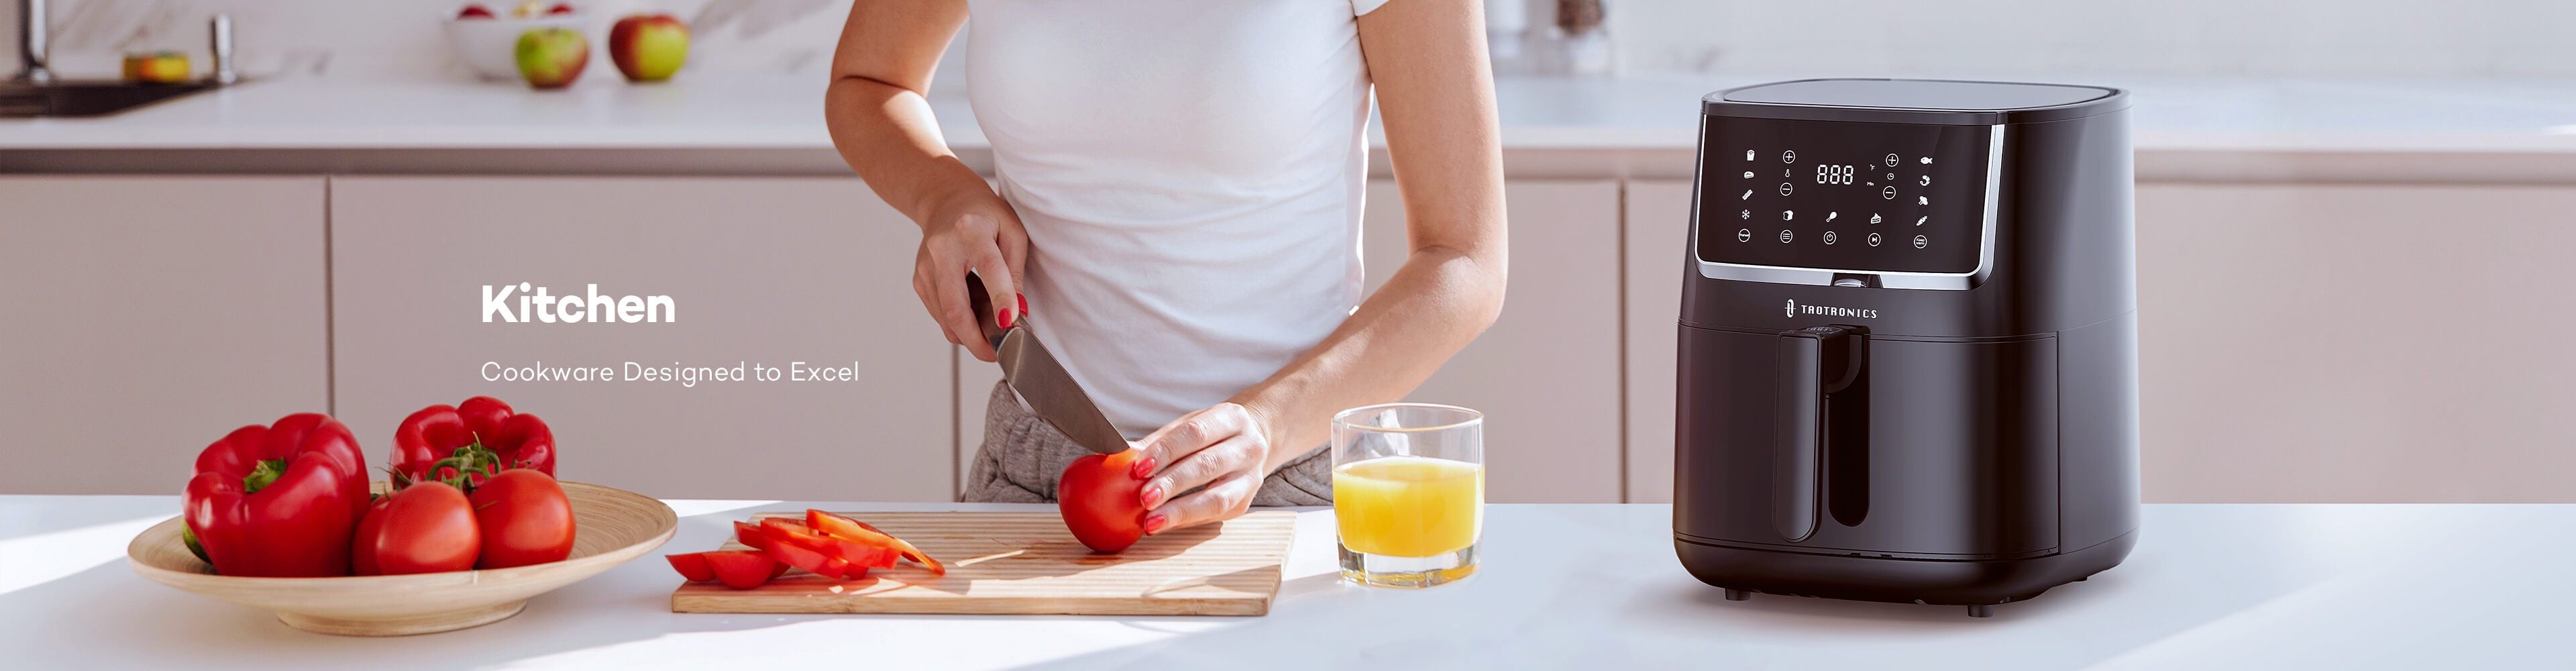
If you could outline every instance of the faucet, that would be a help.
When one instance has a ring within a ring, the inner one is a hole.
[[[49,83],[55,77],[49,67],[48,49],[49,35],[47,13],[47,0],[20,0],[20,56],[24,67],[16,78],[22,81],[39,84]]]

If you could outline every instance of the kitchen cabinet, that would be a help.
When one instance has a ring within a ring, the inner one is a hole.
[[[1624,351],[1628,502],[1670,503],[1673,493],[1678,319],[1690,216],[1692,185],[1688,180],[1631,180],[1624,192]]]
[[[2576,300],[2568,298],[2566,270],[2576,246],[2576,187],[2152,184],[2141,186],[2137,201],[2143,484],[2150,501],[2345,502],[2576,501],[2576,412],[2576,357],[2568,357],[2567,334],[2576,328]]]
[[[180,490],[196,453],[232,429],[298,412],[329,410],[323,177],[0,177],[0,316],[0,399],[0,427],[8,427],[11,464],[0,472],[0,490],[11,493],[164,494]]]
[[[1622,456],[1620,408],[1619,184],[1613,180],[1514,180],[1507,183],[1507,212],[1510,219],[1510,265],[1505,308],[1496,323],[1406,399],[1457,405],[1484,411],[1488,500],[1495,502],[1619,502]],[[1407,252],[1401,195],[1390,180],[1369,184],[1363,227],[1367,287],[1372,292],[1401,264]]]
[[[811,497],[896,501],[945,501],[953,495],[956,443],[952,348],[920,313],[909,282],[918,232],[854,178],[528,177],[342,177],[330,183],[332,292],[337,406],[374,455],[388,445],[396,423],[415,408],[488,393],[549,420],[560,444],[559,476],[668,497],[753,498]],[[555,295],[670,296],[673,320],[655,322],[511,323],[483,309],[487,291],[523,283]],[[674,381],[632,379],[641,367],[741,369],[776,368],[781,379]],[[611,367],[612,379],[588,381],[493,381],[491,368]],[[853,368],[854,380],[796,380],[794,365]]]

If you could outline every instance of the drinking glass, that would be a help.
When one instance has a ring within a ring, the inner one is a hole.
[[[1393,403],[1348,409],[1333,417],[1331,438],[1334,495],[1341,574],[1346,581],[1371,586],[1423,588],[1463,579],[1475,572],[1484,498],[1484,472],[1481,443],[1483,415],[1475,410],[1453,406],[1413,403]]]

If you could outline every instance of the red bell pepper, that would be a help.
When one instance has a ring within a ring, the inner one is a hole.
[[[321,413],[288,414],[270,426],[249,425],[234,431],[202,450],[184,494],[184,519],[188,531],[219,575],[260,577],[317,577],[350,575],[353,532],[371,501],[364,458],[353,435],[343,424]]]
[[[432,472],[441,460],[460,455],[460,449],[478,442],[499,456],[498,468],[529,468],[554,476],[556,460],[554,438],[547,424],[532,414],[515,413],[506,403],[490,397],[476,396],[456,406],[432,405],[410,415],[398,425],[391,464],[395,472],[407,481],[445,480],[453,476]],[[477,485],[488,473],[461,473]]]
[[[805,520],[807,526],[817,533],[848,543],[868,548],[880,549],[923,566],[934,575],[945,575],[944,565],[908,542],[886,533],[875,527],[848,517],[816,509],[808,509]],[[869,564],[878,568],[891,568],[894,564],[889,556],[882,565]]]

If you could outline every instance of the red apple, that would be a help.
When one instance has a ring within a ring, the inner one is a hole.
[[[611,59],[628,80],[638,82],[653,82],[666,80],[684,65],[688,49],[689,35],[686,25],[669,14],[631,15],[621,19],[614,24],[608,38]]]
[[[456,17],[458,19],[493,19],[497,16],[489,9],[479,4],[469,4],[462,8]]]
[[[523,33],[516,44],[515,55],[520,72],[529,84],[538,89],[556,89],[568,86],[578,78],[586,66],[589,54],[587,39],[577,31],[561,28],[538,28]]]
[[[571,14],[576,10],[567,3],[557,3],[548,9],[545,13],[547,15],[556,15]]]

